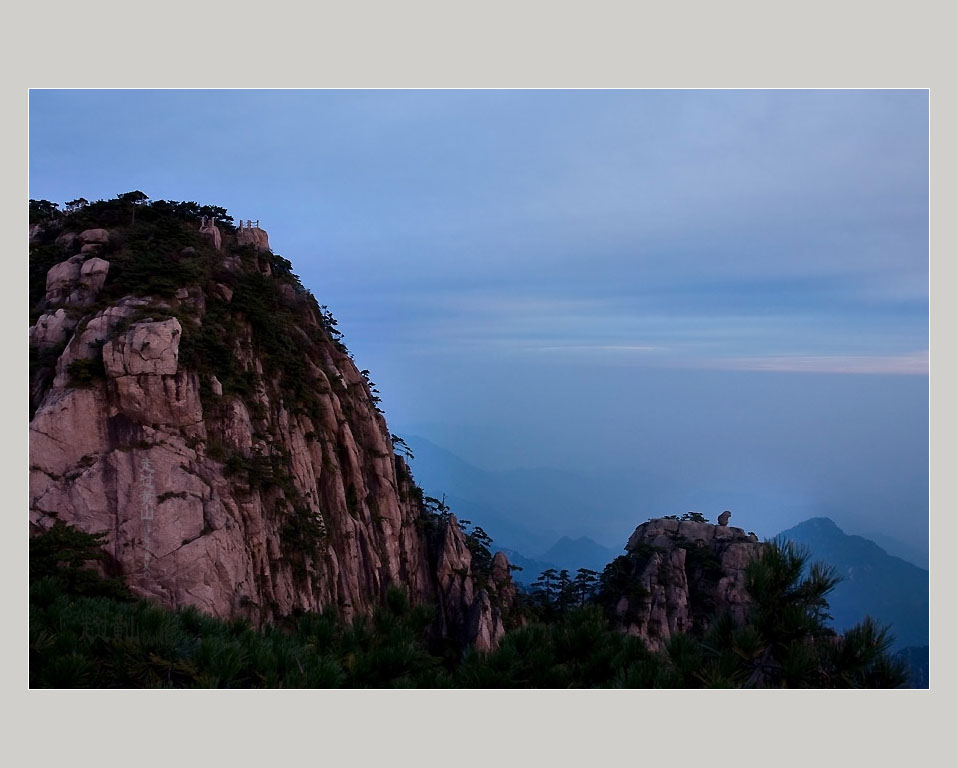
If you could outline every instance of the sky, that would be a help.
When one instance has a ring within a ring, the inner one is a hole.
[[[138,188],[154,199],[190,200],[224,206],[237,218],[260,219],[274,251],[290,259],[303,282],[335,314],[360,367],[372,370],[392,430],[423,435],[481,468],[552,467],[601,477],[647,472],[722,506],[738,503],[745,527],[769,536],[814,514],[828,514],[849,533],[890,537],[915,558],[926,557],[928,524],[928,95],[926,91],[679,90],[173,91],[32,91],[30,101],[30,196],[62,203],[80,196],[93,200]],[[624,524],[635,515],[625,501],[608,515]]]

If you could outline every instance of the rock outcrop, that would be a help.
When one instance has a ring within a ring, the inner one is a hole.
[[[440,634],[481,651],[489,651],[497,647],[505,632],[505,612],[515,599],[515,588],[510,575],[508,560],[502,551],[495,554],[489,574],[482,584],[477,584],[471,567],[472,556],[456,519],[453,514],[442,530],[434,562],[441,627]]]
[[[66,303],[79,280],[81,265],[84,260],[83,256],[77,254],[69,259],[54,266],[48,271],[46,281],[46,300],[50,305]]]
[[[220,230],[212,219],[208,219],[204,217],[199,230],[202,235],[206,238],[216,251],[220,251],[222,247],[222,234]]]
[[[200,274],[176,289],[159,282],[160,294],[143,290],[92,304],[134,255],[113,262],[79,254],[49,269],[38,322],[31,328],[31,344],[57,357],[46,375],[36,374],[32,388],[36,409],[30,425],[30,522],[35,532],[59,520],[91,532],[108,532],[108,568],[139,594],[171,607],[191,605],[221,618],[244,617],[258,624],[294,613],[336,606],[346,619],[376,606],[390,585],[403,585],[413,601],[438,604],[440,633],[483,650],[494,648],[504,630],[503,617],[514,594],[504,554],[495,558],[489,575],[475,571],[465,536],[454,519],[444,521],[438,535],[404,461],[394,454],[387,426],[369,386],[315,301],[266,249],[253,257],[235,238],[208,223],[202,231],[184,224],[181,238],[150,258],[166,259],[171,273]],[[92,228],[79,234],[43,232],[40,240],[70,251],[81,243],[122,247],[123,235]]]
[[[109,230],[102,228],[86,229],[78,235],[79,241],[84,245],[104,245],[109,242]]]
[[[105,284],[110,266],[109,262],[101,258],[91,256],[89,252],[81,252],[54,266],[47,272],[46,287],[46,301],[50,306],[61,305],[82,307],[91,305]]]
[[[625,631],[643,638],[651,650],[658,650],[672,635],[705,629],[709,617],[722,612],[729,613],[734,621],[744,621],[750,600],[746,590],[745,569],[763,546],[754,535],[735,527],[659,517],[638,526],[626,545],[627,554],[614,561],[618,582],[626,585],[613,609]]]
[[[63,347],[76,324],[76,320],[69,315],[65,309],[61,307],[53,312],[47,313],[40,316],[35,324],[30,330],[30,342],[38,347],[47,348]]]
[[[264,251],[270,250],[267,232],[257,225],[245,225],[240,221],[240,226],[237,232],[237,240],[240,245],[252,245],[259,250]]]

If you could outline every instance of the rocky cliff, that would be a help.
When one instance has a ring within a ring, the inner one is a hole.
[[[669,638],[677,634],[704,630],[710,617],[727,611],[739,623],[744,621],[750,600],[745,587],[745,568],[763,547],[755,535],[731,526],[658,517],[639,525],[626,543],[627,554],[616,559],[609,567],[606,577],[611,588],[612,608],[621,626],[629,633],[643,638],[652,650],[659,650]]]
[[[414,602],[432,602],[440,607],[441,634],[492,649],[503,631],[502,616],[513,593],[505,557],[497,556],[489,574],[474,571],[467,538],[454,519],[432,520],[402,458],[395,455],[389,432],[366,372],[360,372],[343,345],[333,318],[298,281],[289,262],[270,252],[264,230],[233,230],[227,223],[194,216],[195,204],[158,203],[137,208],[134,225],[120,203],[110,201],[46,221],[31,231],[31,322],[30,523],[35,532],[59,520],[91,532],[109,532],[109,566],[138,593],[169,606],[194,606],[220,617],[244,617],[258,623],[296,612],[336,606],[346,618],[375,606],[389,585],[404,584]]]

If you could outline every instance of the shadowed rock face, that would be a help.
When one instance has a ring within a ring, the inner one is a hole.
[[[301,348],[310,408],[292,401],[282,385],[283,372],[269,373],[246,315],[233,307],[233,290],[217,281],[183,287],[168,299],[131,295],[92,308],[106,281],[108,262],[79,254],[51,268],[41,317],[31,329],[31,344],[60,350],[54,375],[33,390],[37,409],[30,425],[30,529],[46,529],[57,519],[87,531],[108,533],[111,566],[138,593],[172,607],[191,605],[222,618],[241,616],[258,623],[296,612],[337,606],[345,617],[372,609],[392,583],[406,586],[413,601],[438,603],[443,634],[485,649],[495,648],[503,631],[499,606],[514,596],[503,555],[485,589],[478,589],[465,539],[453,517],[437,540],[426,539],[421,498],[402,459],[394,455],[386,420],[376,408],[370,388],[349,355],[323,331],[316,307],[290,285],[278,292],[293,312],[291,325],[282,329]],[[236,367],[255,384],[242,393],[223,393],[224,373],[197,370],[181,362],[183,338],[197,339],[210,310],[231,315],[235,332],[225,341]],[[213,243],[218,272],[268,271],[268,263],[249,265],[228,252],[230,242]],[[67,252],[81,242],[109,242],[111,232],[93,230],[57,241]],[[92,380],[77,381],[76,362],[100,371]],[[70,300],[82,286],[86,314]]]
[[[464,644],[469,644],[479,651],[495,650],[505,633],[503,608],[511,605],[515,598],[516,591],[510,575],[508,560],[502,551],[495,554],[486,587],[478,588],[471,572],[471,554],[454,514],[442,531],[433,557],[440,613],[440,634]]]
[[[630,585],[629,594],[623,594],[618,600],[615,611],[626,631],[643,638],[652,650],[658,650],[673,635],[704,628],[709,615],[727,610],[736,621],[744,621],[750,600],[745,587],[745,570],[749,562],[759,554],[763,546],[755,536],[735,527],[669,519],[652,519],[636,528],[625,547],[629,554],[620,561]]]

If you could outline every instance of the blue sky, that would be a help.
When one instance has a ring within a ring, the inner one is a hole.
[[[480,466],[553,465],[598,471],[621,466],[684,466],[695,484],[752,483],[754,492],[836,509],[835,518],[879,485],[885,507],[844,513],[847,520],[889,531],[892,512],[905,504],[919,522],[913,540],[926,546],[928,299],[928,96],[926,91],[32,91],[30,103],[30,196],[61,202],[80,196],[95,199],[138,188],[153,197],[223,205],[236,217],[260,219],[275,251],[290,259],[305,285],[334,311],[359,364],[373,371],[391,425],[419,429]],[[688,444],[710,445],[719,429],[729,445],[709,457]],[[626,423],[646,430],[636,439],[622,440],[615,427]],[[763,448],[760,483],[749,470],[758,445]],[[587,443],[586,459],[568,446]],[[845,486],[832,469],[844,467]]]

